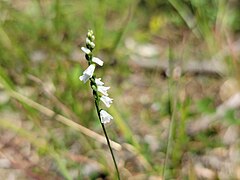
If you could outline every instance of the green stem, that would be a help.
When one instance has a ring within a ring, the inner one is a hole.
[[[169,148],[171,148],[171,144],[173,133],[174,122],[175,118],[175,114],[176,100],[175,100],[170,97],[169,97],[170,103],[170,122],[168,135],[167,146],[166,154],[164,162],[163,173],[164,180],[166,177],[166,170],[169,157],[171,149]],[[169,92],[171,87],[169,84]],[[169,96],[173,95],[170,93],[169,93]]]
[[[113,151],[111,146],[110,141],[108,137],[107,132],[104,125],[101,121],[100,113],[99,102],[99,97],[97,92],[93,90],[93,96],[97,97],[97,100],[95,97],[95,105],[97,112],[99,120],[103,130],[105,136],[107,141],[107,144],[109,148],[114,164],[116,171],[118,179],[119,180],[120,180],[120,175],[116,161]],[[93,80],[95,83],[95,79],[93,76]]]
[[[163,171],[162,174],[164,179],[166,179],[166,169],[168,164],[168,160],[171,152],[171,145],[173,137],[174,126],[176,113],[177,100],[176,95],[176,90],[173,78],[173,59],[172,55],[173,57],[172,51],[170,46],[169,49],[169,72],[168,87],[168,91],[170,111],[169,114],[170,118],[170,122],[168,135],[167,144],[166,154],[163,167]]]

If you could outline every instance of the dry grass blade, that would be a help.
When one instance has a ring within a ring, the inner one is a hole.
[[[7,91],[10,96],[15,99],[16,99],[21,102],[26,104],[44,114],[49,117],[55,117],[56,120],[78,131],[86,135],[87,136],[92,138],[101,143],[106,144],[107,144],[105,137],[93,131],[92,131],[85,127],[75,122],[68,118],[56,113],[50,109],[28,98],[15,91],[11,90],[8,89]],[[113,141],[111,141],[112,148],[118,151],[122,149],[122,146],[119,144]]]

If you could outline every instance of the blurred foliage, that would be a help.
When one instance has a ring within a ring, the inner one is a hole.
[[[186,0],[182,1],[174,0],[110,0],[90,0],[86,1],[70,0],[1,0],[0,5],[0,82],[6,92],[18,91],[29,97],[34,101],[72,119],[76,122],[100,133],[101,131],[93,106],[89,87],[79,82],[78,78],[86,66],[79,47],[84,45],[87,29],[93,29],[96,36],[96,47],[95,54],[104,57],[105,65],[102,71],[97,72],[101,77],[104,73],[111,84],[113,97],[122,99],[124,87],[130,89],[137,88],[133,82],[128,82],[128,78],[133,74],[145,77],[147,81],[156,79],[156,73],[143,72],[137,68],[130,67],[128,61],[129,57],[124,44],[126,38],[131,37],[142,42],[154,42],[158,43],[159,39],[164,39],[168,42],[178,43],[183,40],[184,32],[190,34],[189,45],[198,44],[203,45],[206,56],[211,55],[218,51],[227,38],[229,34],[234,37],[240,30],[240,20],[239,1],[215,0]],[[214,130],[198,135],[195,140],[190,138],[185,132],[187,122],[192,118],[200,114],[211,114],[215,112],[216,100],[210,97],[204,97],[196,101],[190,97],[180,98],[178,92],[167,93],[166,86],[178,89],[174,85],[165,83],[160,89],[157,84],[152,83],[149,87],[137,87],[144,90],[140,95],[144,96],[145,90],[152,93],[155,99],[152,107],[146,102],[142,107],[138,104],[132,107],[115,102],[109,112],[115,117],[115,125],[110,125],[109,131],[110,137],[119,142],[128,143],[128,148],[134,152],[141,163],[137,162],[140,167],[136,167],[130,162],[122,162],[124,168],[129,168],[130,173],[140,172],[150,176],[154,174],[161,175],[163,167],[162,154],[151,154],[151,142],[144,141],[145,134],[138,134],[141,128],[142,132],[148,131],[143,128],[155,129],[166,119],[170,119],[172,111],[172,101],[176,100],[175,106],[177,110],[175,118],[179,120],[173,125],[172,150],[166,174],[170,178],[178,177],[183,157],[187,151],[192,153],[201,154],[207,148],[222,146]],[[68,169],[77,169],[79,173],[78,178],[82,178],[80,166],[85,165],[66,157],[67,152],[76,142],[80,144],[79,153],[100,163],[103,172],[102,176],[111,175],[111,166],[101,146],[89,138],[72,129],[61,125],[52,118],[46,117],[28,104],[11,99],[0,105],[0,112],[7,109],[16,112],[20,112],[22,121],[31,121],[34,128],[30,131],[23,129],[19,130],[14,126],[2,120],[1,128],[11,131],[18,131],[20,136],[29,140],[34,146],[41,157],[50,156],[54,161],[57,167],[52,169],[66,179],[71,179]],[[239,118],[237,112],[230,111],[224,116],[228,123],[239,125]],[[158,137],[157,141],[162,141],[159,148],[163,154],[167,151],[167,139]],[[130,121],[137,117],[146,124],[141,126]],[[36,143],[39,135],[44,141],[44,145]],[[199,142],[199,147],[192,146],[193,141]],[[160,132],[154,132],[161,137],[164,129]],[[142,108],[140,112],[135,110]],[[182,81],[187,81],[184,77]],[[93,179],[99,175],[94,175]],[[195,102],[196,106],[192,107]]]

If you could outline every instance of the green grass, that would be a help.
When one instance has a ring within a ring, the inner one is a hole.
[[[183,1],[171,0],[167,1],[161,0],[157,1],[131,0],[113,1],[101,0],[78,1],[76,0],[38,1],[0,1],[0,90],[11,98],[7,102],[0,104],[0,113],[7,109],[20,114],[19,122],[33,122],[33,130],[19,129],[13,125],[8,123],[8,119],[1,119],[0,128],[6,131],[18,132],[18,136],[30,142],[41,158],[50,157],[54,168],[49,170],[66,179],[72,179],[71,173],[73,169],[78,171],[78,178],[86,178],[83,170],[87,163],[83,161],[75,161],[67,156],[74,144],[78,144],[80,148],[75,153],[84,157],[91,161],[97,162],[103,174],[113,179],[113,164],[108,161],[108,151],[103,141],[102,132],[94,108],[89,87],[81,83],[78,78],[86,67],[83,54],[79,47],[84,45],[85,35],[88,29],[93,29],[96,36],[96,49],[94,53],[104,59],[105,65],[102,70],[97,72],[111,87],[111,94],[114,100],[114,106],[109,109],[114,118],[114,122],[107,127],[111,139],[121,144],[114,144],[115,153],[119,164],[123,179],[135,175],[162,176],[167,145],[169,152],[165,166],[165,179],[183,177],[181,171],[184,155],[189,153],[195,155],[203,153],[208,149],[223,146],[219,139],[218,129],[201,133],[194,137],[189,137],[185,130],[190,120],[206,114],[214,114],[216,105],[220,102],[206,92],[194,98],[195,93],[189,95],[186,90],[191,79],[197,80],[194,75],[183,74],[177,81],[173,78],[162,78],[157,69],[149,70],[132,65],[130,61],[131,52],[124,45],[126,38],[133,38],[142,44],[151,42],[160,45],[166,55],[171,43],[171,53],[172,65],[179,64],[190,58],[191,54],[197,55],[204,59],[212,56],[228,43],[229,37],[237,35],[240,29],[238,25],[240,14],[236,8],[227,1],[199,1],[195,0]],[[227,113],[225,119],[230,124],[238,124],[237,111],[232,110]],[[144,138],[149,134],[155,137],[160,145],[156,151],[151,150],[151,142],[147,142]],[[164,136],[165,131],[164,126],[170,119],[174,121],[169,139]],[[227,60],[230,73],[235,66],[233,57],[229,56]],[[230,75],[239,80],[238,72]],[[206,84],[202,83],[200,87],[208,87],[208,82],[203,80]],[[44,144],[36,142],[40,136]],[[183,46],[184,50],[180,52],[178,46]],[[188,173],[189,179],[196,174]],[[153,103],[160,109],[154,110]],[[44,128],[49,134],[42,134]],[[77,58],[72,57],[77,52]],[[59,130],[61,136],[55,131]]]

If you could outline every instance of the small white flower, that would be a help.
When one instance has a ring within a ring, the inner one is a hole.
[[[95,64],[91,64],[83,73],[83,75],[78,78],[85,83],[89,80],[89,77],[90,79],[93,75],[95,68]]]
[[[103,86],[104,84],[101,80],[101,78],[97,78],[96,77],[95,82],[97,85],[98,86]]]
[[[88,38],[86,38],[86,44],[90,45],[93,49],[95,47],[95,43],[93,42]]]
[[[88,36],[89,40],[94,41],[95,40],[95,36],[93,35],[88,35],[87,38]]]
[[[89,54],[92,52],[87,48],[85,47],[81,47],[81,49],[84,53]]]
[[[88,30],[87,36],[89,37],[93,36],[93,31],[92,30]]]
[[[103,95],[108,96],[107,90],[111,88],[110,87],[102,86],[98,86],[98,91],[102,93]]]
[[[95,43],[93,42],[91,42],[90,45],[93,49],[95,47]]]
[[[106,106],[107,107],[109,108],[111,103],[112,103],[112,100],[114,99],[112,99],[107,96],[102,96],[100,99]]]
[[[91,42],[92,41],[88,38],[86,38],[86,44],[90,44]]]
[[[93,56],[92,61],[101,66],[103,65],[103,61],[100,59],[96,57],[94,57]]]
[[[100,113],[101,122],[104,124],[109,123],[113,118],[111,115],[104,110],[101,110]]]

